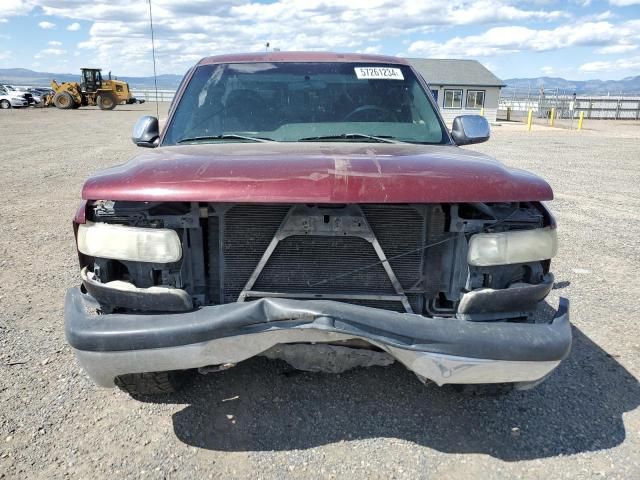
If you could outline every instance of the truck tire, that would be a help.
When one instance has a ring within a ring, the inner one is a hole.
[[[185,382],[190,377],[189,372],[181,371],[167,371],[163,372],[153,372],[129,374],[122,375],[115,378],[115,383],[117,387],[133,396],[142,395],[159,395],[173,393],[181,389]]]
[[[60,109],[71,109],[75,105],[75,101],[70,93],[66,92],[59,92],[61,93],[56,93],[53,99],[53,102],[56,107]]]
[[[116,106],[117,103],[114,95],[108,92],[100,94],[97,98],[97,103],[98,107],[102,110],[113,110]]]
[[[3,109],[9,109],[11,108],[11,104],[9,100],[4,99],[0,101],[0,108]]]

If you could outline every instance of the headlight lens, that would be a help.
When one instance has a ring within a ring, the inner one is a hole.
[[[556,229],[548,228],[496,233],[484,233],[473,235],[470,240],[468,251],[468,264],[475,266],[490,266],[529,262],[549,259],[555,256],[557,252],[557,234]]]
[[[90,256],[120,260],[159,263],[169,263],[177,261],[181,258],[182,253],[180,240],[175,230],[132,227],[127,226],[88,222],[79,226],[78,233],[78,248],[82,253]]]

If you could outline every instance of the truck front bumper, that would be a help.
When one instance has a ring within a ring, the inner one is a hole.
[[[65,327],[67,339],[73,348],[81,365],[99,386],[112,387],[117,376],[129,373],[187,369],[236,363],[260,354],[279,344],[342,342],[353,339],[364,340],[388,353],[423,379],[427,379],[439,384],[507,383],[533,384],[546,376],[568,355],[572,343],[567,300],[562,298],[556,316],[547,323],[476,322],[451,318],[432,318],[325,300],[295,300],[275,298],[205,307],[185,313],[137,314],[94,314],[97,304],[93,298],[77,287],[68,290],[65,301]]]

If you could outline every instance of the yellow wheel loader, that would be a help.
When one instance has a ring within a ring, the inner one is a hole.
[[[119,104],[144,103],[144,100],[139,100],[132,96],[127,82],[111,79],[111,73],[106,81],[102,79],[101,69],[89,68],[82,68],[81,83],[75,82],[64,82],[59,84],[53,79],[50,85],[55,92],[50,98],[45,100],[45,104],[52,104],[61,109],[74,109],[83,106],[97,106],[102,110],[112,110]]]

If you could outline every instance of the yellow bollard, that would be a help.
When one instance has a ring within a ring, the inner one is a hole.
[[[579,118],[578,125],[577,129],[579,130],[583,129],[582,128],[584,117],[584,111],[581,111],[580,114]]]
[[[551,110],[550,119],[550,126],[552,127],[554,126],[555,112],[555,108],[554,106]]]
[[[532,121],[533,113],[533,109],[529,109],[528,115],[527,124],[528,131],[531,131],[532,127]]]
[[[483,106],[480,110],[480,116],[484,116],[484,108]]]

